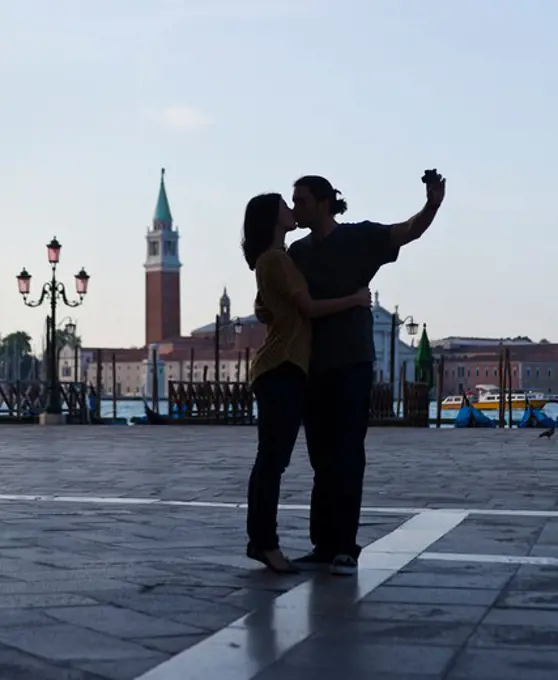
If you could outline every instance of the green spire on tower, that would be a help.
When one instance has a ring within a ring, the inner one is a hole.
[[[158,223],[169,227],[172,226],[172,222],[173,222],[168,200],[164,181],[165,169],[161,168],[161,176],[159,193],[154,215],[153,220],[154,224]]]
[[[434,365],[432,351],[426,329],[426,324],[423,324],[423,330],[415,358],[416,376],[417,381],[427,383],[431,389],[433,385],[434,377],[434,373],[433,369]]]

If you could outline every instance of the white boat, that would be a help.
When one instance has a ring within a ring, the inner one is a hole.
[[[543,408],[547,403],[558,403],[558,395],[517,389],[511,389],[511,398],[512,408],[517,409],[524,409],[527,403],[536,408]],[[481,410],[495,410],[499,409],[500,403],[500,391],[498,387],[494,385],[478,385],[475,387],[476,393],[467,393],[466,396],[472,406]],[[450,395],[442,401],[442,410],[458,410],[463,405],[463,396],[454,395]],[[510,397],[506,391],[504,397],[504,401],[507,407]]]

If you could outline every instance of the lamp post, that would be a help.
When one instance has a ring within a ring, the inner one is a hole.
[[[216,418],[219,419],[220,396],[219,392],[220,376],[220,361],[221,335],[222,325],[220,316],[218,313],[215,318],[214,352],[214,358],[215,366],[214,370],[215,376],[215,383],[216,387],[215,396]],[[231,322],[235,334],[241,334],[243,327],[241,320],[237,317],[226,325],[230,325]]]
[[[31,284],[31,276],[24,267],[17,277],[19,292],[22,296],[25,305],[29,307],[38,307],[48,299],[50,303],[50,310],[48,340],[49,355],[48,359],[49,366],[48,377],[49,387],[47,404],[45,413],[58,416],[62,413],[57,368],[56,325],[56,312],[58,304],[62,303],[68,307],[74,308],[82,304],[88,289],[89,276],[83,268],[75,275],[75,282],[78,299],[74,301],[68,300],[64,284],[56,279],[56,271],[60,258],[61,245],[55,237],[47,245],[48,260],[51,267],[51,279],[43,285],[41,294],[38,300],[34,301],[29,300]]]
[[[243,324],[240,318],[236,317],[233,321],[233,326],[235,335],[240,335],[243,331]],[[241,360],[241,356],[239,353],[239,358],[237,362],[236,373],[236,380],[238,386],[240,379]]]
[[[76,346],[76,334],[77,326],[75,321],[71,317],[67,316],[57,323],[57,327],[56,331],[60,330],[63,326],[64,332],[64,341],[69,340],[68,347],[71,343],[72,348],[74,348],[74,361],[76,360],[77,354],[75,350]],[[55,338],[57,357],[57,369],[59,372],[59,361],[62,348],[58,343],[58,339],[55,331]],[[47,316],[47,339],[50,335],[50,316]],[[77,376],[77,368],[73,371]],[[78,381],[76,376],[75,381],[76,383]],[[49,351],[47,347],[47,353]]]
[[[71,317],[67,316],[62,319],[58,324],[58,330],[63,327],[64,333],[63,339],[65,344],[73,349],[74,357],[74,383],[78,384],[78,354],[77,339],[76,335],[77,327],[76,323]],[[60,355],[64,345],[58,343],[58,339],[56,336],[57,368],[57,375],[60,379]],[[76,406],[75,401],[76,395],[74,391],[70,389],[68,398],[69,400],[69,409],[71,413]],[[64,379],[64,371],[62,377]]]
[[[218,313],[215,318],[215,325],[214,348],[214,365],[215,382],[217,386],[219,383],[220,373],[219,369],[220,365],[220,343],[221,325],[220,316]]]
[[[396,329],[406,323],[406,328],[409,335],[414,336],[418,333],[418,325],[414,320],[412,314],[400,320],[398,313],[394,313],[392,316],[390,346],[390,381],[392,393],[392,398],[393,400],[395,377],[395,353],[396,333]]]
[[[64,327],[65,334],[68,339],[71,339],[74,352],[74,382],[77,383],[79,382],[78,358],[78,351],[77,334],[76,336],[77,329],[77,325],[69,316],[67,321]]]
[[[214,354],[215,370],[215,381],[218,385],[220,381],[220,360],[221,338],[222,325],[220,315],[217,314],[215,318]],[[242,321],[237,316],[226,325],[232,326],[235,335],[242,333],[243,327]]]

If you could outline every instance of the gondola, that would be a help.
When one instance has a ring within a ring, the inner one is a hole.
[[[145,419],[132,418],[132,422],[135,424],[164,425],[177,425],[181,426],[196,425],[204,425],[215,424],[219,421],[216,421],[215,417],[198,416],[190,417],[181,417],[177,414],[171,416],[159,414],[151,408],[149,406],[145,400],[144,401]]]
[[[547,429],[549,428],[554,429],[556,426],[556,422],[545,413],[542,409],[533,407],[530,403],[527,397],[525,399],[525,408],[523,416],[521,420],[518,424],[518,428],[536,428]]]
[[[101,417],[94,414],[90,414],[90,424],[97,425],[128,425],[128,419],[124,417]]]
[[[454,426],[457,428],[470,428],[475,427],[488,428],[492,428],[496,427],[496,421],[490,418],[472,405],[466,395],[463,395],[462,401],[462,405],[456,417]]]
[[[2,414],[0,417],[0,424],[13,424],[17,425],[26,424],[37,424],[39,421],[39,415],[28,414],[19,416],[7,415]]]
[[[160,414],[155,411],[144,401],[144,407],[145,411],[146,423],[152,425],[161,425],[182,424],[181,421],[176,418],[174,418]]]

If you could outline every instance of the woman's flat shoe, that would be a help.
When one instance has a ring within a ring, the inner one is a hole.
[[[247,553],[247,557],[263,564],[271,571],[276,574],[282,575],[287,574],[298,574],[299,571],[294,564],[284,557],[286,565],[285,567],[277,567],[268,558],[264,551],[256,549],[251,546],[248,546]]]

